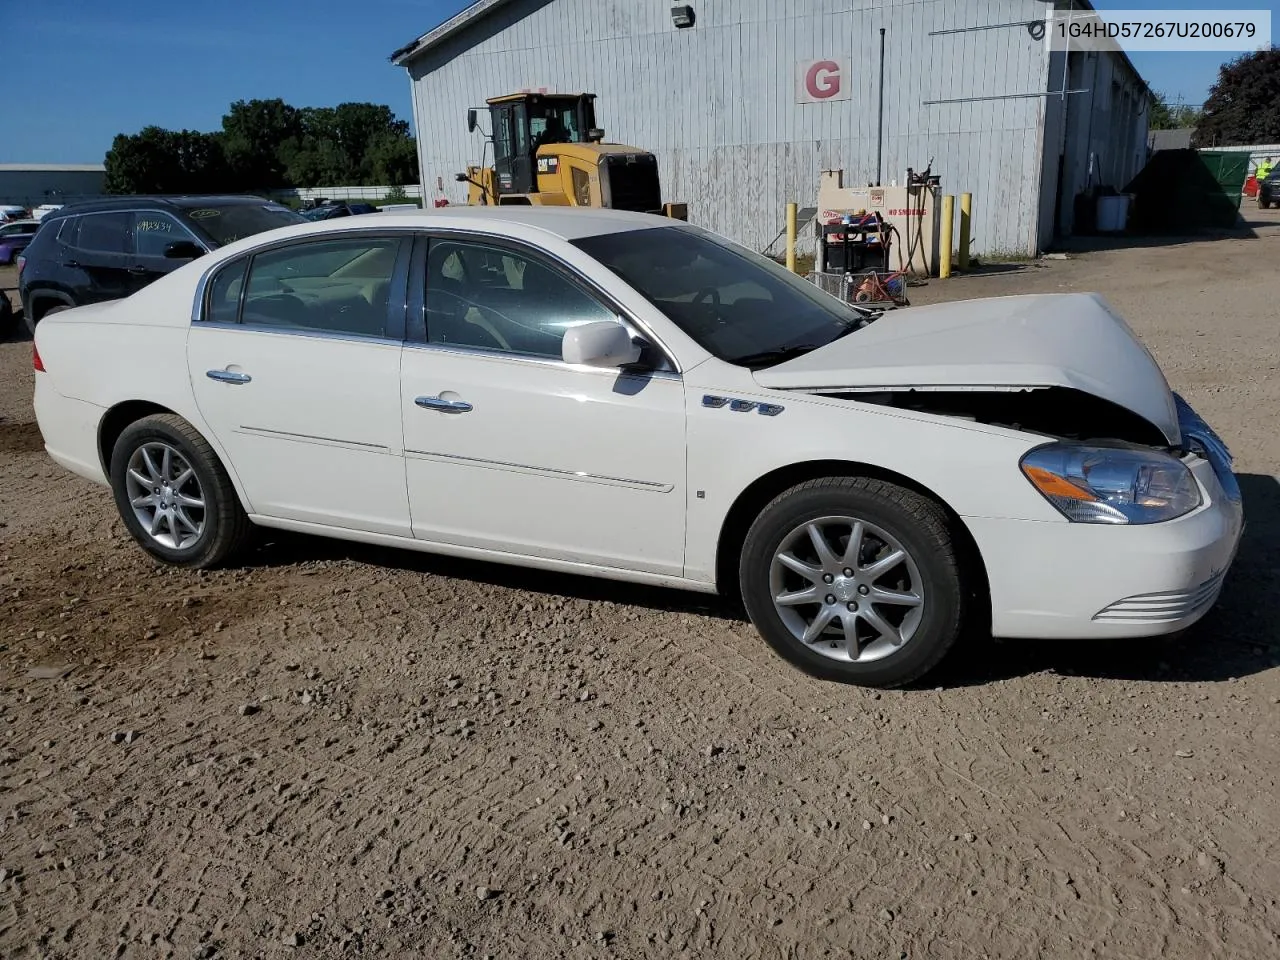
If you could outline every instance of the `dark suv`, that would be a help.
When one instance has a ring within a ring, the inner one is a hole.
[[[52,311],[125,297],[204,253],[247,236],[279,227],[308,222],[287,207],[256,197],[189,196],[112,198],[68,205],[43,218],[39,230],[18,261],[19,291],[27,324],[32,331],[39,320]]]

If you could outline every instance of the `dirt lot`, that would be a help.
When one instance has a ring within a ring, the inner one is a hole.
[[[0,343],[0,954],[17,957],[670,957],[1248,957],[1280,956],[1280,636],[1280,383],[1275,262],[1280,253],[1280,218],[1255,238],[1113,250],[914,290],[916,301],[1030,291],[1101,290],[1126,314],[1180,388],[1235,448],[1251,526],[1221,604],[1202,627],[1173,642],[1120,644],[970,643],[955,656],[935,688],[884,694],[812,681],[775,659],[736,613],[713,600],[294,537],[272,537],[243,569],[202,575],[159,569],[125,538],[106,491],[68,476],[44,456],[31,408],[30,344]],[[30,668],[63,666],[70,672],[50,680]]]

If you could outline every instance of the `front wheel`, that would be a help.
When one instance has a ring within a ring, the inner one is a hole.
[[[938,664],[962,632],[966,611],[966,593],[947,516],[938,504],[916,492],[884,481],[853,477],[832,477],[807,482],[782,493],[762,511],[747,535],[740,561],[740,584],[747,611],[763,638],[782,656],[806,672],[828,679],[876,687],[897,687],[919,679]]]
[[[173,414],[148,416],[128,426],[116,442],[111,459],[110,477],[117,508],[131,535],[145,550],[166,563],[191,568],[206,568],[220,565],[231,559],[247,543],[252,527],[224,468],[205,439],[185,420]]]

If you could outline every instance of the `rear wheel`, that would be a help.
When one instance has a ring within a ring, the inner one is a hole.
[[[42,310],[37,310],[34,303],[32,309],[29,313],[24,314],[24,319],[30,333],[34,336],[36,324],[38,320],[56,313],[67,310],[72,309],[71,305],[59,303]]]
[[[740,584],[747,611],[762,636],[778,653],[803,670],[819,677],[870,686],[895,687],[919,679],[940,662],[964,628],[966,594],[946,514],[938,504],[911,490],[879,480],[839,477],[811,481],[786,491],[764,509],[747,535],[740,562]]]
[[[253,529],[226,472],[207,441],[185,420],[171,413],[144,418],[127,427],[116,442],[111,459],[111,484],[119,513],[131,535],[145,550],[166,563],[193,568],[217,567],[233,558],[245,546]]]

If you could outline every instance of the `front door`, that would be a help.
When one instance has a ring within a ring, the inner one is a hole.
[[[166,258],[164,252],[169,245],[177,241],[187,241],[203,247],[189,230],[167,213],[147,211],[133,213],[133,254],[130,265],[130,285],[132,291],[139,290],[190,261]]]
[[[399,381],[408,239],[355,232],[333,239],[292,243],[227,265],[212,278],[202,320],[192,325],[188,340],[188,369],[200,412],[228,456],[256,515],[410,537],[399,407]]]
[[[597,320],[619,321],[617,312],[562,270],[519,248],[482,240],[433,239],[425,263],[425,333],[422,343],[405,345],[401,402],[413,535],[425,540],[510,554],[678,576],[682,574],[685,513],[685,420],[683,383],[673,371],[632,374],[565,364],[560,359],[563,334],[570,325]]]

